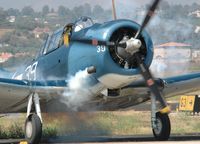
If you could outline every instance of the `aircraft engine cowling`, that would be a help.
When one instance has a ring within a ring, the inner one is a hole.
[[[145,61],[146,65],[149,67],[152,61],[153,55],[153,48],[151,39],[147,33],[145,31],[139,38],[139,42],[141,42],[140,46],[139,48],[135,48],[135,52],[131,54],[125,50],[126,49],[117,44],[120,44],[127,41],[134,37],[137,32],[138,29],[133,27],[121,27],[114,31],[111,36],[110,39],[111,42],[115,42],[116,44],[115,46],[110,46],[109,48],[109,52],[113,60],[116,64],[122,68],[129,69],[135,69],[139,66],[137,66],[136,58],[134,57],[134,53],[137,52],[140,54],[142,60]],[[127,60],[131,58],[131,62]]]

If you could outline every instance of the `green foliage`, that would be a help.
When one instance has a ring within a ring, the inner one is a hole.
[[[6,33],[1,37],[0,42],[3,43],[9,43],[12,33],[13,32],[8,32]]]
[[[3,126],[0,126],[0,139],[3,139],[8,138],[7,132],[1,127]]]
[[[15,25],[17,30],[18,29],[25,29],[30,31],[36,28],[37,26],[37,25],[33,17],[18,17],[16,20]]]
[[[8,129],[8,137],[11,138],[23,138],[24,137],[24,133],[23,128],[16,123],[14,125],[10,125],[12,126]]]
[[[5,128],[0,126],[0,139],[20,139],[25,137],[23,128],[21,127],[23,126],[16,123],[13,124],[7,128],[5,130]],[[43,137],[49,138],[50,137],[56,137],[58,135],[58,131],[56,127],[53,127],[49,126],[44,128],[43,129],[43,133],[42,131]]]
[[[10,8],[7,10],[7,14],[10,16],[19,16],[20,14],[20,13],[19,9]]]
[[[1,126],[0,127],[0,139],[4,139],[13,138],[15,139],[24,138],[24,133],[23,129],[19,124],[15,123],[6,129]]]
[[[8,15],[6,11],[4,9],[0,8],[0,27],[4,26],[5,27],[9,25],[8,20],[7,22],[6,18]]]
[[[43,132],[42,133],[43,137],[47,137],[47,138],[51,137],[55,137],[58,136],[58,131],[56,127],[49,126],[44,128],[43,127]]]
[[[67,9],[63,6],[59,6],[58,11],[58,15],[62,17],[65,16],[66,16],[67,12]]]
[[[27,6],[23,8],[21,12],[22,15],[25,16],[34,16],[34,12],[35,13],[32,7],[28,6]]]
[[[0,43],[5,43],[10,45],[6,47],[2,47],[0,50],[0,52],[9,52],[13,54],[21,52],[36,53],[40,48],[42,45],[42,40],[36,39],[33,34],[29,32],[30,31],[24,29],[22,30],[19,29],[12,32],[7,33],[1,38]]]
[[[49,7],[50,6],[47,5],[43,6],[42,11],[42,15],[45,16],[49,13],[50,9],[49,11]]]
[[[0,8],[0,21],[2,21],[6,19],[7,15],[6,11],[3,10],[5,9]]]
[[[126,135],[147,135],[152,134],[151,125],[151,113],[147,111],[146,112],[130,111],[105,112],[101,112],[83,113],[74,113],[76,114],[66,113],[61,114],[54,116],[56,115],[47,114],[45,118],[43,114],[44,121],[43,130],[43,138],[50,138],[60,136],[93,136]],[[185,134],[198,133],[200,130],[200,124],[198,116],[190,116],[186,114],[181,112],[177,113],[174,112],[169,115],[171,122],[172,134]],[[14,119],[6,118],[0,119],[1,124],[0,129],[0,139],[17,138],[24,138],[24,132],[23,128],[25,115],[21,115],[19,119],[18,123],[13,123]]]
[[[8,60],[9,61],[4,62],[1,66],[5,68],[16,66],[22,66],[26,64],[28,64],[26,63],[32,61],[34,57],[29,55],[26,56],[17,57],[13,57]]]

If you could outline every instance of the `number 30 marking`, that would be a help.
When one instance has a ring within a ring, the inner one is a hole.
[[[98,45],[97,48],[97,53],[104,52],[105,52],[106,48],[106,46],[100,45]]]

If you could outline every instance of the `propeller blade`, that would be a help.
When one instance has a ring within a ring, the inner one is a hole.
[[[145,82],[153,94],[160,103],[161,107],[161,108],[160,112],[163,113],[169,113],[170,111],[170,109],[161,93],[156,83],[155,82],[153,77],[148,68],[142,60],[139,54],[140,53],[135,53],[134,56],[135,57],[140,70],[141,74],[143,77],[145,81]]]
[[[140,35],[143,30],[149,22],[153,16],[158,5],[160,1],[161,0],[155,0],[152,5],[149,9],[143,22],[140,28],[137,32],[135,36],[135,39],[137,39]]]

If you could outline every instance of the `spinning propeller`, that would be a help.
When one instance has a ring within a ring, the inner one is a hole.
[[[148,86],[152,93],[160,103],[161,107],[159,108],[161,109],[160,112],[162,113],[166,113],[170,112],[170,109],[160,91],[156,83],[155,82],[153,77],[149,69],[143,61],[139,53],[134,51],[133,48],[134,46],[137,50],[138,47],[141,47],[141,43],[139,39],[138,39],[140,36],[142,32],[145,28],[153,16],[158,5],[160,1],[161,0],[155,0],[152,5],[149,9],[143,22],[141,26],[137,32],[134,38],[132,38],[126,42],[126,46],[128,46],[127,42],[130,41],[131,44],[132,42],[132,50],[133,52],[132,57],[131,57],[127,60],[130,62],[133,56],[136,60],[138,66],[147,86]],[[130,50],[131,52],[131,48],[129,48]],[[126,48],[127,50],[127,47]]]
[[[135,59],[140,72],[144,79],[146,84],[151,91],[154,97],[159,101],[161,106],[160,109],[161,109],[160,112],[162,113],[166,113],[170,112],[170,108],[169,108],[156,83],[155,82],[153,77],[148,67],[144,62],[142,57],[140,53],[139,54],[139,50],[142,45],[142,43],[140,39],[141,34],[153,16],[158,5],[160,1],[161,0],[154,0],[153,4],[152,5],[149,9],[141,26],[135,35],[135,36],[125,41],[119,42],[118,43],[114,42],[109,42],[94,40],[75,40],[84,43],[95,45],[99,45],[112,46],[117,47],[124,48],[126,52],[127,52],[129,56],[126,59],[126,60],[129,64],[133,63],[134,59]]]
[[[160,103],[161,107],[159,108],[161,108],[160,112],[162,113],[166,113],[170,112],[170,109],[161,93],[156,83],[155,82],[153,77],[149,69],[142,60],[139,53],[135,52],[137,53],[134,53],[134,57],[136,57],[137,64],[140,70],[141,74],[143,77],[147,85],[153,94]],[[145,18],[140,28],[137,32],[134,38],[136,39],[139,38],[142,32],[149,22],[154,14],[157,7],[160,1],[161,0],[155,0],[152,5],[149,9]]]

